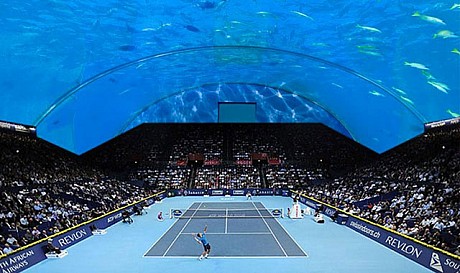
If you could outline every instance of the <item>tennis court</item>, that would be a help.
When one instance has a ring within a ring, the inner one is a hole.
[[[119,223],[107,229],[107,234],[103,236],[92,236],[81,242],[68,248],[69,255],[61,259],[48,259],[24,271],[28,273],[71,273],[75,272],[96,273],[117,273],[184,272],[199,273],[208,272],[231,273],[238,271],[253,273],[277,273],[281,272],[300,273],[389,273],[427,273],[431,271],[370,239],[344,226],[334,223],[327,219],[325,224],[317,224],[311,217],[295,220],[288,218],[267,217],[263,218],[271,229],[271,233],[260,216],[254,217],[254,211],[242,213],[246,218],[231,217],[231,210],[245,209],[257,207],[262,215],[267,215],[271,208],[287,208],[292,206],[292,198],[266,196],[268,197],[254,197],[254,203],[244,197],[223,198],[219,197],[177,197],[164,199],[162,203],[153,205],[147,209],[149,213],[141,216],[133,216],[134,224]],[[201,232],[206,222],[208,226],[208,239],[212,247],[210,259],[200,261],[196,260],[204,248],[192,239],[191,233]],[[157,213],[161,211],[166,215],[169,211],[184,208],[182,218],[165,219],[162,223],[156,219]],[[278,239],[288,256],[283,255],[274,237]],[[201,203],[200,210],[209,209],[221,211],[200,211],[190,218]],[[298,243],[302,251],[298,253],[290,253]],[[266,233],[263,239],[253,233]],[[227,232],[234,235],[224,235],[227,220]],[[165,254],[167,247],[169,251]]]
[[[307,255],[277,220],[282,217],[282,209],[267,209],[261,202],[194,202],[187,210],[175,209],[171,210],[171,215],[175,214],[178,218],[168,231],[148,250],[145,256],[150,257],[191,257],[196,258],[201,247],[193,238],[194,233],[202,232],[204,227],[208,226],[207,237],[212,247],[211,257],[221,257],[225,258],[238,257],[307,257]]]

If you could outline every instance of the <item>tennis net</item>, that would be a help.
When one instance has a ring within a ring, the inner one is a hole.
[[[190,219],[188,218],[198,219],[203,218],[207,219],[214,218],[284,218],[284,212],[282,208],[264,208],[262,209],[170,209],[170,218],[182,218]]]

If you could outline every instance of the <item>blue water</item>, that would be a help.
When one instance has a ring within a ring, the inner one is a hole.
[[[459,116],[460,111],[460,8],[448,1],[307,1],[174,1],[105,1],[96,3],[88,1],[11,1],[0,2],[0,17],[2,40],[0,47],[0,119],[37,126],[39,136],[76,153],[82,153],[143,122],[215,122],[216,100],[244,99],[259,104],[258,122],[323,122],[377,152],[383,152],[423,132],[423,123]],[[268,97],[260,96],[247,86],[266,86]],[[277,92],[287,98],[284,105],[277,99],[271,99]],[[121,67],[116,67],[148,56],[155,56]],[[295,95],[299,104],[292,104]],[[239,96],[228,96],[233,91]]]

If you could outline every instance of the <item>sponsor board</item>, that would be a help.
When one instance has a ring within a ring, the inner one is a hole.
[[[284,196],[291,196],[291,191],[289,190],[283,190],[285,189],[281,190],[281,195]]]
[[[119,212],[113,215],[108,217],[107,219],[107,223],[109,224],[118,220],[121,219],[122,215],[122,212]]]
[[[216,196],[217,194],[217,196],[224,195],[224,191],[222,190],[212,190],[211,192],[211,196],[212,195]]]
[[[301,196],[299,200],[302,203],[307,206],[316,210],[317,208],[317,204],[316,202],[306,198],[302,196]]]
[[[430,263],[430,267],[437,270],[437,271],[442,272],[443,272],[443,268],[441,263],[440,260],[439,255],[435,252],[433,252],[432,255]]]
[[[459,260],[452,257],[450,257],[442,253],[432,252],[432,257],[430,263],[430,267],[434,269],[439,272],[445,273],[449,273],[453,272],[456,273],[460,273],[460,262]]]
[[[324,207],[323,213],[328,216],[331,217],[336,213],[336,210],[332,208],[328,207]]]
[[[205,190],[193,189],[187,189],[185,190],[174,190],[172,191],[174,196],[178,196],[182,195],[187,196],[203,196],[205,194]]]
[[[373,229],[364,224],[359,223],[356,221],[352,220],[351,222],[350,220],[349,226],[354,229],[357,230],[361,231],[361,233],[363,233],[369,237],[375,238],[379,239],[381,235],[380,232]]]
[[[8,256],[4,258],[0,259],[0,273],[18,273],[46,259],[45,253],[44,249],[47,243],[43,242],[16,253]],[[93,235],[92,234],[90,226],[94,225],[100,229],[104,229],[116,223],[121,220],[121,210],[110,214],[102,218],[79,227],[53,238],[53,244],[63,249],[67,248]],[[155,196],[146,200],[148,204],[154,204]],[[131,213],[133,212],[132,205],[125,210]],[[166,197],[166,192],[158,196],[162,199]]]
[[[245,195],[245,190],[233,190],[232,193],[232,195],[241,196]]]
[[[273,190],[271,189],[260,189],[258,193],[260,195],[265,195],[263,196],[269,195],[273,195]]]
[[[42,247],[46,244],[45,243],[41,243],[20,252],[11,255],[4,258],[0,260],[0,273],[7,273],[20,272],[46,259],[46,257]]]
[[[92,235],[92,233],[88,225],[81,227],[61,235],[54,238],[53,239],[53,244],[57,246],[62,249],[65,249],[87,238]]]
[[[454,118],[446,120],[438,121],[425,124],[425,129],[435,129],[433,128],[448,126],[455,125],[459,123],[460,123],[460,117],[455,117],[457,118]]]
[[[404,237],[376,226],[367,223],[349,215],[349,218],[346,225],[352,229],[362,234],[371,239],[376,241],[409,259],[420,264],[425,267],[437,272],[446,273],[460,273],[460,264],[459,260],[441,253]]]
[[[410,259],[435,272],[448,273],[460,273],[460,261],[455,258],[434,250],[428,247],[413,241],[397,234],[361,220],[351,215],[348,215],[346,226],[355,231],[360,233],[369,238],[378,242],[388,248]],[[315,209],[320,205],[317,202],[309,198],[301,196],[300,202]],[[337,212],[335,208],[327,206],[323,206],[323,213],[330,216]]]
[[[176,190],[172,190],[168,192],[169,195],[165,194],[165,196],[173,197],[174,196],[196,196],[211,195],[215,196],[228,195],[242,196],[246,194],[247,191],[250,191],[253,196],[262,195],[276,195],[290,196],[290,191],[288,190],[275,191],[272,189],[256,189],[250,188],[252,189],[238,189],[234,190],[218,189],[210,189],[206,190],[202,189],[194,189]]]

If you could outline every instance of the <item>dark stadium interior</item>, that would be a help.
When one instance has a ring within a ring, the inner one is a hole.
[[[206,189],[281,188],[300,190],[310,196],[452,253],[459,254],[460,202],[458,192],[460,180],[460,126],[432,130],[385,153],[379,155],[320,124],[146,124],[132,130],[81,156],[77,156],[31,135],[5,130],[0,131],[0,179],[1,197],[0,216],[2,253],[7,243],[14,249],[58,232],[164,189],[202,188]]]

